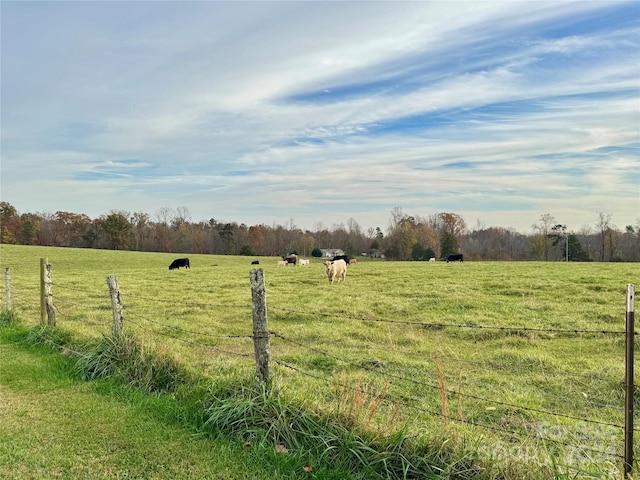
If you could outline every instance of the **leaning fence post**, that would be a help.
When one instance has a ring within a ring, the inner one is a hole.
[[[47,318],[47,322],[48,326],[55,327],[56,325],[56,317],[54,308],[53,304],[52,293],[52,268],[51,264],[47,263],[44,266],[44,289],[45,293],[44,298]]]
[[[9,312],[12,308],[11,289],[10,272],[10,268],[6,266],[5,271],[5,278],[6,300],[6,306]]]
[[[633,462],[633,432],[634,392],[635,388],[634,371],[634,347],[635,337],[634,314],[634,284],[627,284],[626,299],[626,363],[625,386],[625,443],[624,466],[624,472],[625,478],[630,478]]]
[[[114,340],[120,340],[123,332],[123,326],[122,305],[117,276],[107,276],[107,282],[111,299],[112,309],[113,314],[112,335]]]
[[[250,278],[252,293],[253,333],[254,346],[258,379],[265,385],[270,379],[270,333],[268,329],[266,303],[266,296],[263,269],[252,269],[250,272]]]

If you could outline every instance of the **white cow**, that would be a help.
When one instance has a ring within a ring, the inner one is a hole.
[[[300,259],[299,262],[299,266],[309,266],[310,262],[308,259]]]
[[[340,280],[344,281],[346,280],[347,266],[346,262],[341,259],[332,262],[328,261],[324,262],[328,279],[330,283],[339,282]]]
[[[431,257],[430,259],[429,257],[429,262],[435,262],[436,260],[436,258],[435,257]]]
[[[277,265],[278,265],[278,267],[285,267],[289,264],[288,263],[286,260],[280,260]]]

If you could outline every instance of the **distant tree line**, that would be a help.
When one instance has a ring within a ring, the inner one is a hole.
[[[0,202],[0,243],[11,244],[205,254],[222,254],[256,256],[281,256],[292,253],[308,256],[319,255],[321,249],[338,248],[353,256],[367,255],[373,257],[407,261],[425,261],[431,258],[445,259],[452,253],[464,253],[465,260],[544,261],[640,261],[640,220],[622,230],[611,224],[611,215],[598,212],[594,226],[584,226],[578,231],[569,231],[550,214],[541,215],[538,223],[532,225],[533,235],[522,234],[508,228],[479,225],[471,229],[459,214],[444,212],[424,217],[407,215],[399,208],[392,209],[386,234],[378,227],[363,231],[355,219],[328,227],[318,222],[311,231],[297,228],[292,218],[286,225],[248,225],[215,220],[192,222],[187,208],[162,208],[152,217],[146,213],[114,210],[93,220],[84,214],[59,211],[55,213],[20,213],[8,202]]]

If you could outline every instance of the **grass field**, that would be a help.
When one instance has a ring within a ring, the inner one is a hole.
[[[432,445],[445,439],[460,458],[483,467],[488,478],[619,478],[623,448],[623,408],[625,289],[628,283],[639,284],[639,264],[466,262],[462,263],[389,262],[364,260],[349,268],[345,283],[329,285],[321,261],[313,258],[310,267],[277,267],[277,258],[259,258],[265,276],[269,327],[273,335],[271,346],[275,383],[280,394],[309,409],[368,433],[373,440],[399,432],[414,443]],[[13,307],[26,324],[39,323],[39,261],[45,256],[52,265],[54,302],[59,325],[79,338],[98,338],[110,332],[111,308],[105,277],[117,275],[124,305],[125,331],[141,339],[145,349],[163,352],[196,373],[218,381],[245,383],[254,373],[249,273],[251,257],[191,255],[191,270],[167,271],[174,254],[87,250],[1,245],[1,267],[10,267]]]
[[[74,377],[67,359],[55,352],[41,348],[23,348],[8,341],[16,332],[3,331],[0,337],[0,357],[2,361],[2,374],[0,378],[0,438],[0,478],[7,480],[40,479],[114,479],[118,478],[218,480],[286,478],[265,469],[242,444],[219,440],[214,441],[196,437],[187,430],[164,420],[170,416],[171,403],[158,397],[143,396],[105,380],[89,384]]]

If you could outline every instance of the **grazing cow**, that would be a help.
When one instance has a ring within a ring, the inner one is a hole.
[[[300,259],[299,262],[299,266],[309,266],[310,262],[308,259]]]
[[[347,255],[336,255],[338,256],[334,256],[331,261],[332,262],[339,260],[344,260],[346,264],[349,264],[350,262],[349,256]]]
[[[334,261],[328,261],[324,262],[326,269],[327,276],[330,283],[339,282],[340,280],[344,281],[346,280],[347,266],[346,262],[341,259]]]
[[[259,265],[259,260],[255,260],[251,262],[251,265]]]
[[[349,262],[349,265],[353,265],[357,264],[357,260],[354,258],[353,260],[352,258]]]
[[[430,259],[429,257],[429,262],[435,262],[436,260],[436,258],[435,257],[431,257]]]
[[[283,255],[283,260],[287,261],[288,264],[292,264],[295,265],[297,261],[297,255],[293,254],[291,254],[285,257]]]
[[[282,261],[278,261],[277,265],[279,266],[277,267],[286,267],[288,263],[286,260],[280,260]]]
[[[447,258],[446,262],[457,261],[463,262],[463,254],[452,254]]]
[[[180,259],[175,259],[168,268],[170,269],[168,270],[178,269],[181,267],[185,267],[186,269],[190,269],[190,265],[189,258],[178,258]]]

